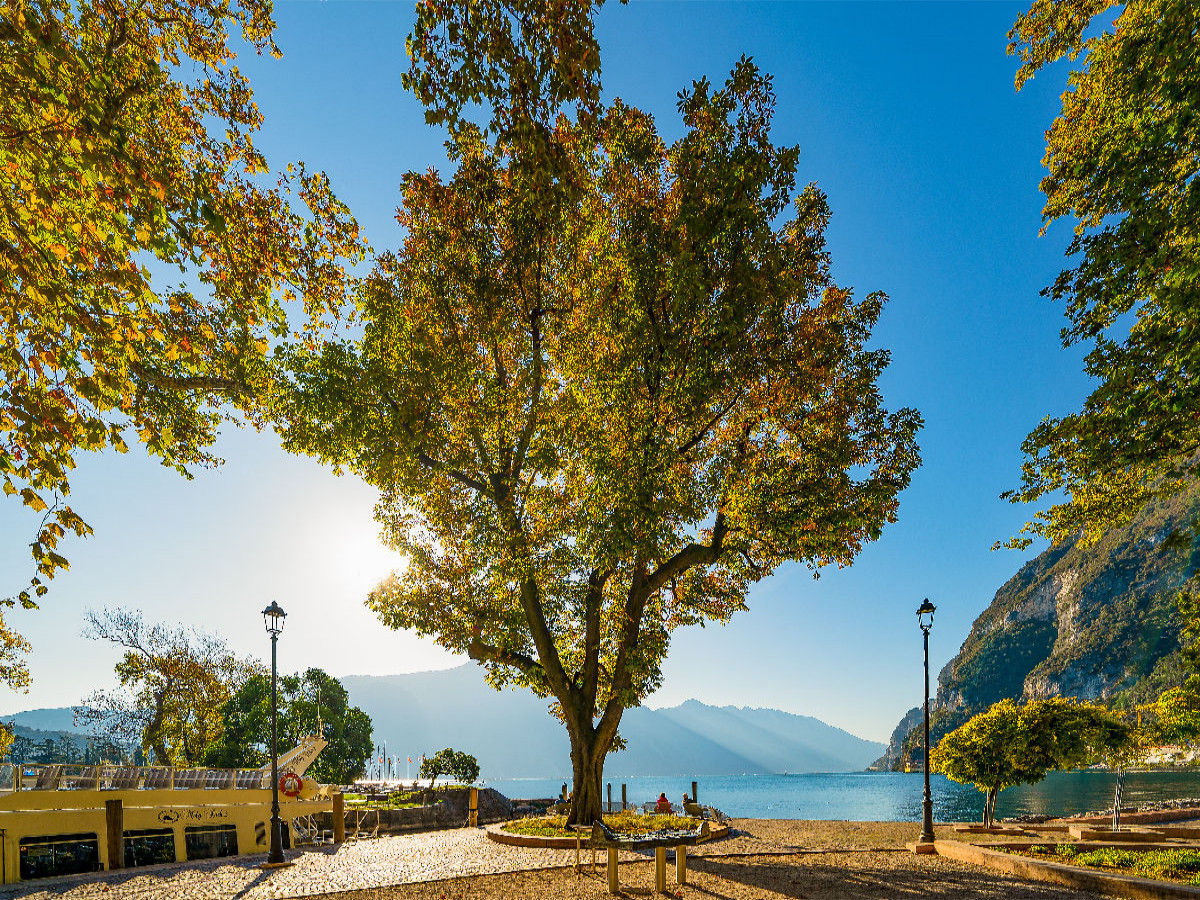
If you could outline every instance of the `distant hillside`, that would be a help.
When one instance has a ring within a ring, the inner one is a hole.
[[[546,702],[525,691],[497,692],[485,684],[480,668],[469,664],[449,670],[390,676],[349,676],[341,679],[353,703],[372,716],[377,744],[386,741],[390,755],[404,757],[452,746],[478,756],[484,778],[563,777],[569,772],[569,744],[563,726],[549,715]],[[862,770],[883,751],[882,743],[867,741],[814,719],[773,710],[708,706],[693,699],[671,709],[632,708],[625,713],[620,730],[628,748],[608,756],[606,775],[677,774],[722,774]]]
[[[901,720],[892,733],[883,755],[870,766],[871,770],[884,771],[903,770],[908,757],[905,755],[906,745],[915,729],[923,724],[923,706],[918,706],[910,710]]]
[[[12,722],[29,729],[77,734],[83,733],[82,729],[76,727],[74,723],[74,715],[72,706],[61,708],[45,708],[16,713],[10,716],[0,716],[3,721]]]
[[[375,744],[387,744],[388,755],[402,759],[450,747],[470,752],[479,759],[483,778],[566,777],[570,771],[569,744],[563,725],[549,715],[547,702],[524,690],[497,692],[484,682],[482,671],[472,663],[447,670],[387,676],[350,676],[340,679],[350,694],[350,702],[372,717]],[[769,709],[714,707],[691,700],[671,709],[634,708],[625,712],[620,730],[628,749],[609,755],[605,769],[608,776],[688,774],[697,775],[863,770],[885,749],[882,743],[867,741],[813,718]],[[15,723],[17,732],[38,741],[82,733],[73,726],[71,708],[34,710],[0,718]],[[29,728],[66,725],[52,734]]]
[[[74,725],[72,709],[68,707],[33,710],[0,717],[0,722],[10,727],[17,739],[8,751],[8,759],[12,761],[72,762],[88,762],[102,758],[116,760],[121,752],[107,744],[97,748],[95,740]]]
[[[1183,583],[1200,569],[1200,549],[1166,539],[1200,511],[1200,488],[1189,495],[1151,504],[1126,527],[1112,530],[1093,547],[1063,546],[1050,548],[1022,567],[996,594],[991,604],[975,621],[958,654],[941,671],[931,719],[932,742],[1000,699],[1066,696],[1123,703],[1151,700],[1166,688],[1181,682],[1183,673],[1178,654],[1180,623],[1173,601]],[[883,761],[901,767],[919,744],[910,730],[899,748],[894,738]]]

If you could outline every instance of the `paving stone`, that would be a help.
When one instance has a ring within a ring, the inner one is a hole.
[[[488,839],[481,829],[464,828],[349,842],[343,845],[284,851],[291,866],[272,870],[260,869],[266,854],[259,854],[36,881],[0,887],[0,898],[65,898],[71,900],[120,897],[141,900],[253,900],[301,896],[489,874],[568,866],[575,862],[575,851],[504,846]],[[580,859],[590,867],[592,852],[585,847]],[[632,860],[645,858],[636,854],[622,855]]]

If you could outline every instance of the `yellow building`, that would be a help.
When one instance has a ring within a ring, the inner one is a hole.
[[[0,882],[7,883],[67,874],[260,852],[269,849],[271,796],[270,765],[254,770],[122,766],[36,765],[0,765]],[[333,809],[330,790],[311,778],[289,779],[285,785],[301,785],[296,797],[280,793],[280,815],[284,823],[285,845],[310,836],[310,816]],[[327,743],[312,736],[279,758],[281,781],[291,773],[300,777]]]

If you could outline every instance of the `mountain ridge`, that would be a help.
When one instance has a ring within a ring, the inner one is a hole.
[[[484,779],[535,777],[568,778],[570,771],[569,744],[564,726],[548,712],[548,702],[525,690],[495,690],[487,685],[478,666],[464,664],[454,668],[396,675],[349,675],[339,679],[349,693],[351,702],[372,717],[375,744],[401,763],[400,771],[414,774],[417,758],[448,746],[477,756]],[[768,708],[708,705],[692,698],[674,707],[634,707],[625,712],[620,729],[626,748],[609,754],[605,768],[606,777],[645,775],[709,775],[862,770],[885,749],[882,743],[865,740],[810,716],[798,715]],[[59,724],[69,720],[70,708],[33,710],[1,717],[5,721]],[[403,765],[411,755],[414,767]]]
[[[353,702],[373,717],[377,744],[386,738],[389,749],[402,739],[401,757],[451,746],[477,755],[485,778],[565,776],[569,773],[569,744],[563,725],[548,713],[548,702],[524,690],[497,691],[487,686],[478,667],[467,664],[451,669],[397,676],[347,676],[341,679]],[[691,774],[703,775],[819,771],[856,771],[864,769],[883,749],[882,743],[865,740],[812,717],[750,707],[714,707],[693,699],[668,708],[633,707],[625,712],[620,729],[627,748],[608,755],[605,776]]]

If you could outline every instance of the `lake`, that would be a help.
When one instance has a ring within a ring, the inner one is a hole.
[[[753,818],[900,821],[920,821],[923,779],[921,773],[831,773],[827,774],[696,776],[700,803],[715,806],[729,816]],[[1102,771],[1075,772],[1052,772],[1040,784],[1017,786],[1000,792],[996,817],[1030,814],[1060,816],[1111,808],[1116,775]],[[1200,797],[1200,771],[1179,770],[1127,774],[1122,806],[1130,806],[1160,800]],[[961,785],[934,774],[930,781],[935,821],[976,821],[982,818],[982,794],[969,785]],[[691,788],[691,776],[633,776],[611,779],[614,802],[619,804],[621,783],[625,782],[630,803],[654,800],[663,790],[674,804]],[[557,797],[564,779],[551,779],[509,779],[483,782],[511,798]]]

